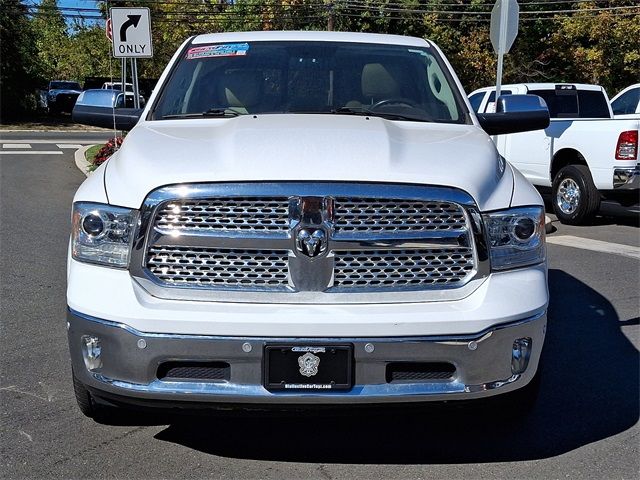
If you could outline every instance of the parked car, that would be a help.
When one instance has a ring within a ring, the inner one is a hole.
[[[121,92],[122,88],[122,82],[106,82],[102,85],[102,89],[120,90]],[[128,92],[133,92],[133,84],[129,82],[125,83],[125,90]]]
[[[615,118],[640,118],[640,83],[630,86],[619,92],[611,101],[611,107]]]
[[[497,396],[521,413],[535,398],[538,366],[545,337],[548,299],[543,200],[531,184],[499,156],[485,129],[493,134],[543,128],[549,124],[548,111],[538,96],[511,96],[502,100],[496,114],[474,115],[448,61],[433,42],[411,37],[355,33],[274,31],[198,35],[187,40],[169,63],[139,119],[113,111],[114,118],[132,127],[120,149],[84,182],[75,195],[68,265],[68,335],[77,403],[87,416],[118,415],[109,405],[190,407],[199,403],[211,406],[366,404],[481,399]],[[87,107],[85,122],[92,125],[91,107]],[[497,411],[496,422],[503,420],[506,407]]]
[[[122,124],[121,119],[125,114],[125,112],[133,112],[133,118],[136,122],[140,112],[141,111],[134,109],[134,94],[128,92],[122,93],[121,91],[109,89],[91,89],[85,91],[79,96],[72,112],[72,118],[74,122],[82,124],[91,119],[93,125],[105,128],[113,128],[115,123],[115,127],[119,129],[127,126],[129,123]],[[143,108],[145,104],[144,98],[140,95],[140,103]],[[117,108],[120,118],[113,119]]]
[[[49,83],[46,95],[46,105],[47,109],[50,114],[58,114],[64,112],[71,112],[78,96],[82,93],[82,89],[79,83],[74,81],[68,81],[54,80]]]
[[[551,188],[553,208],[560,221],[569,224],[581,224],[589,221],[598,210],[602,199],[615,200],[624,205],[638,204],[640,184],[640,167],[638,163],[638,133],[640,121],[636,119],[614,119],[605,90],[598,85],[541,83],[505,85],[500,93],[506,97],[510,94],[535,94],[544,99],[549,108],[551,123],[547,129],[528,133],[497,136],[496,141],[499,152],[535,185],[543,189]],[[473,91],[469,98],[476,112],[494,111],[495,88],[489,87]]]

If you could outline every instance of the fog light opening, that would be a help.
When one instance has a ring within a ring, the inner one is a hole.
[[[81,337],[82,353],[86,368],[90,371],[98,369],[102,367],[101,350],[101,345],[98,337],[85,335]]]
[[[522,374],[526,369],[528,365],[531,353],[532,345],[532,339],[528,337],[520,338],[515,340],[512,347],[512,355],[511,368],[513,374]]]

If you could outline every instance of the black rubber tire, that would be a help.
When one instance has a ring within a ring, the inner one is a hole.
[[[97,412],[95,404],[92,398],[90,393],[82,382],[80,382],[72,372],[74,391],[77,403],[80,410],[84,415],[90,418],[94,418]]]
[[[486,399],[479,405],[483,413],[491,418],[500,418],[509,422],[518,422],[526,420],[535,407],[540,389],[540,382],[541,374],[539,369],[535,375],[527,385],[511,392],[500,394]]]
[[[600,208],[601,197],[593,182],[591,174],[587,166],[583,165],[568,165],[559,170],[555,176],[553,181],[552,192],[552,202],[554,211],[561,223],[572,225],[581,225],[589,222],[595,215]],[[569,213],[563,212],[558,205],[557,198],[558,192],[560,185],[566,179],[570,179],[574,181],[578,187],[580,195],[577,207],[573,212]]]

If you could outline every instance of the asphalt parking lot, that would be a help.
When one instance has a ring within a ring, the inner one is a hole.
[[[384,409],[317,414],[296,411],[286,414],[233,415],[207,412],[195,417],[135,416],[120,425],[103,425],[81,416],[73,395],[65,329],[65,269],[71,199],[84,177],[76,167],[72,155],[79,144],[93,142],[98,138],[67,133],[60,136],[0,134],[0,248],[1,328],[0,332],[1,472],[3,478],[374,478],[637,478],[639,473],[640,349],[640,229],[638,213],[606,205],[593,226],[569,227],[553,221],[554,230],[548,237],[550,306],[541,395],[532,414],[516,424],[475,410],[442,408]]]

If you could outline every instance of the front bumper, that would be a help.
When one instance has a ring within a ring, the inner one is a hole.
[[[351,338],[309,338],[225,337],[205,335],[184,335],[144,333],[124,324],[99,319],[68,310],[68,337],[74,373],[98,399],[115,397],[139,404],[160,401],[187,408],[196,403],[229,404],[373,404],[377,403],[455,400],[480,398],[514,390],[526,385],[533,377],[537,369],[546,331],[546,309],[523,319],[495,326],[476,334],[444,336]],[[354,386],[348,391],[270,391],[263,387],[263,350],[268,343],[331,344],[347,342],[353,345]],[[179,362],[218,361],[230,364],[229,380],[217,381],[180,380],[166,381],[158,378],[158,367],[166,361]],[[448,362],[456,368],[450,379],[394,382],[387,382],[387,365],[392,362]],[[100,339],[102,366],[92,371],[86,368],[81,345],[83,335]],[[513,373],[512,362],[514,340],[528,338],[532,340],[529,363],[522,373]]]

